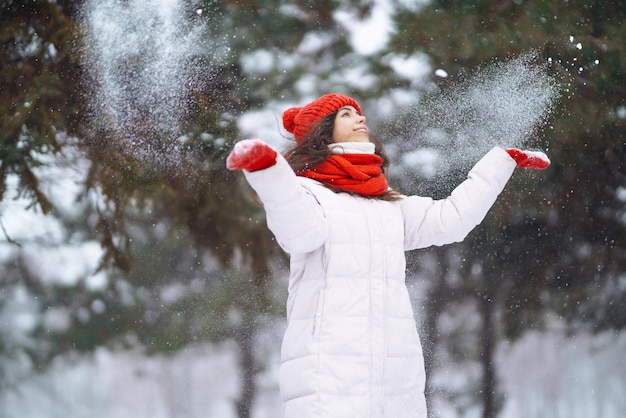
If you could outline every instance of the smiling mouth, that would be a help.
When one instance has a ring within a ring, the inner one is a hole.
[[[358,128],[354,130],[360,132],[368,133],[368,129],[364,127],[362,128]]]

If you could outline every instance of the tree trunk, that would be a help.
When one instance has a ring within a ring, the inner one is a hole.
[[[439,345],[440,335],[438,324],[438,319],[439,315],[445,308],[447,300],[445,295],[446,285],[446,272],[448,271],[447,250],[442,248],[434,250],[433,254],[437,262],[437,270],[432,272],[433,276],[431,281],[432,285],[428,288],[425,302],[426,306],[426,312],[423,330],[421,337],[425,361],[426,382],[425,393],[426,401],[428,406],[432,405],[433,389],[430,383],[433,372],[435,368],[435,355],[436,349]],[[429,415],[433,414],[432,409],[428,407]]]
[[[256,377],[258,370],[257,364],[254,354],[257,325],[256,318],[271,305],[268,289],[268,285],[272,277],[272,273],[268,265],[268,261],[272,250],[268,244],[271,240],[268,230],[262,229],[253,233],[254,245],[251,246],[251,268],[252,286],[246,289],[246,294],[241,301],[241,308],[243,312],[242,326],[236,332],[235,339],[239,348],[242,377],[240,396],[237,402],[238,418],[250,418],[256,392]]]
[[[239,348],[240,358],[240,366],[242,373],[242,379],[239,399],[237,401],[237,413],[239,418],[251,418],[251,411],[254,399],[256,393],[255,380],[257,369],[254,357],[254,337],[256,329],[253,318],[246,318],[244,324],[236,331],[235,339]]]
[[[479,299],[480,311],[482,318],[482,324],[481,337],[482,349],[480,355],[481,368],[483,372],[481,386],[481,390],[483,406],[482,418],[496,418],[498,410],[496,402],[496,385],[495,368],[493,364],[495,347],[494,322],[494,302],[489,292],[488,292]]]

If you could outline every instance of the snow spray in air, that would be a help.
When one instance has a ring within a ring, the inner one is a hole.
[[[495,146],[533,149],[537,147],[540,134],[550,115],[559,96],[559,87],[555,79],[548,74],[547,63],[538,62],[537,53],[531,52],[506,61],[493,63],[477,70],[475,74],[436,93],[423,97],[399,125],[402,132],[395,132],[399,144],[398,150],[403,156],[401,162],[404,171],[428,168],[420,173],[428,182],[432,182],[431,187],[444,193],[450,190],[451,182],[458,183],[457,173],[465,173],[490,149]]]
[[[186,11],[179,0],[85,0],[82,15],[86,28],[86,34],[83,39],[84,57],[93,96],[89,97],[94,122],[107,132],[114,133],[113,137],[126,152],[132,152],[135,157],[153,161],[175,159],[176,139],[180,134],[180,122],[189,110],[188,102],[190,91],[202,86],[207,67],[206,57],[207,51],[205,27],[199,19],[203,10]]]

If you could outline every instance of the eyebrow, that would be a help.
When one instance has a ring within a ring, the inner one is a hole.
[[[341,112],[343,110],[353,111],[357,113],[358,114],[360,113],[355,109],[352,108],[348,106],[345,106],[341,108],[336,112]]]

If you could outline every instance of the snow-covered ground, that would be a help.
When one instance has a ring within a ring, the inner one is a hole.
[[[96,352],[93,357],[74,362],[58,361],[48,373],[34,376],[20,383],[15,390],[0,394],[0,416],[7,418],[172,418],[236,418],[235,402],[239,388],[239,376],[234,343],[191,347],[171,357],[162,356],[146,357],[136,352],[112,353],[103,349]],[[568,338],[563,331],[548,333],[529,333],[516,343],[501,345],[498,351],[498,366],[501,389],[505,397],[501,418],[619,418],[626,416],[626,361],[626,334],[614,335],[606,333],[595,336],[580,333]],[[274,344],[274,352],[267,363],[268,369],[259,375],[259,389],[253,413],[253,418],[273,418],[281,416],[277,380],[279,339],[274,331],[269,330],[264,345]],[[433,410],[435,416],[443,418],[480,417],[479,407],[462,408],[437,397]],[[441,365],[436,378],[439,383],[452,388],[471,384],[471,373],[464,373],[453,365]]]
[[[502,416],[509,418],[549,417],[554,418],[609,418],[626,417],[626,334],[603,333],[595,336],[582,333],[567,337],[564,331],[545,334],[532,332],[514,344],[502,348],[499,360],[500,373],[503,380],[503,389],[506,394],[506,401]]]

